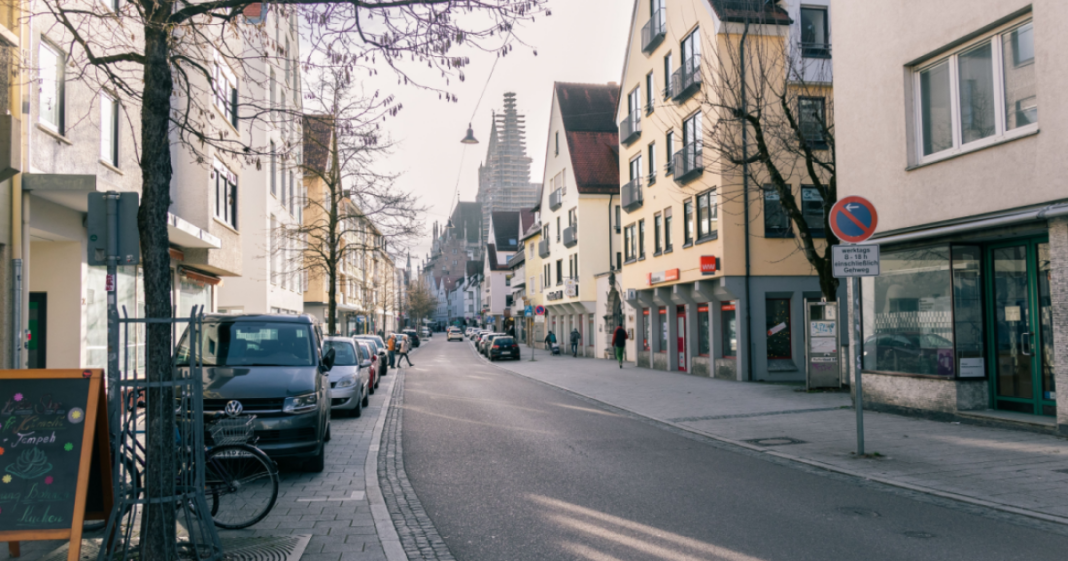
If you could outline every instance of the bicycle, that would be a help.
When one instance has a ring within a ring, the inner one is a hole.
[[[216,526],[225,529],[243,529],[258,523],[272,510],[277,500],[279,481],[277,468],[265,453],[254,445],[254,415],[228,417],[219,411],[207,424],[206,431],[213,444],[205,446],[205,495],[210,501],[210,513]],[[146,448],[138,438],[125,438],[122,452],[123,458],[116,494],[136,498],[143,494],[143,471],[146,465]],[[144,408],[143,389],[128,397],[126,407],[131,411]],[[84,529],[88,531],[103,529],[107,521],[92,521],[84,523]],[[133,436],[130,428],[123,428],[124,435]]]

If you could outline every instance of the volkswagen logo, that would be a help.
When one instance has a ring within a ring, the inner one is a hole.
[[[224,412],[230,417],[235,417],[240,416],[243,410],[243,406],[240,401],[234,400],[230,400],[225,406]]]

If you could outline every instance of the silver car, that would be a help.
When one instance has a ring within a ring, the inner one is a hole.
[[[368,359],[366,350],[359,347],[352,338],[336,336],[326,338],[324,342],[324,350],[333,349],[335,353],[334,367],[330,371],[330,394],[332,414],[360,417],[369,391],[369,369],[364,364]]]

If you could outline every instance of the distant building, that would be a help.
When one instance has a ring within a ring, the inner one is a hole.
[[[486,161],[479,167],[479,188],[477,200],[482,212],[481,234],[483,246],[493,241],[488,238],[491,213],[501,211],[517,211],[533,207],[537,203],[539,185],[530,182],[530,168],[532,160],[526,155],[525,136],[525,117],[517,112],[515,93],[505,93],[505,113],[493,115],[493,125],[489,139]]]

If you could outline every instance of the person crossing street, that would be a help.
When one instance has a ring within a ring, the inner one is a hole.
[[[407,337],[403,337],[400,341],[399,346],[399,355],[397,359],[397,367],[400,368],[402,360],[407,360],[409,367],[414,366],[411,361],[409,355],[410,348],[410,344]]]
[[[573,328],[570,334],[570,339],[571,349],[573,357],[577,357],[577,351],[580,343],[581,337],[581,333],[576,329],[578,328]]]
[[[623,362],[625,354],[625,347],[628,335],[622,325],[618,324],[613,334],[612,342],[619,365],[620,370],[623,368]]]

